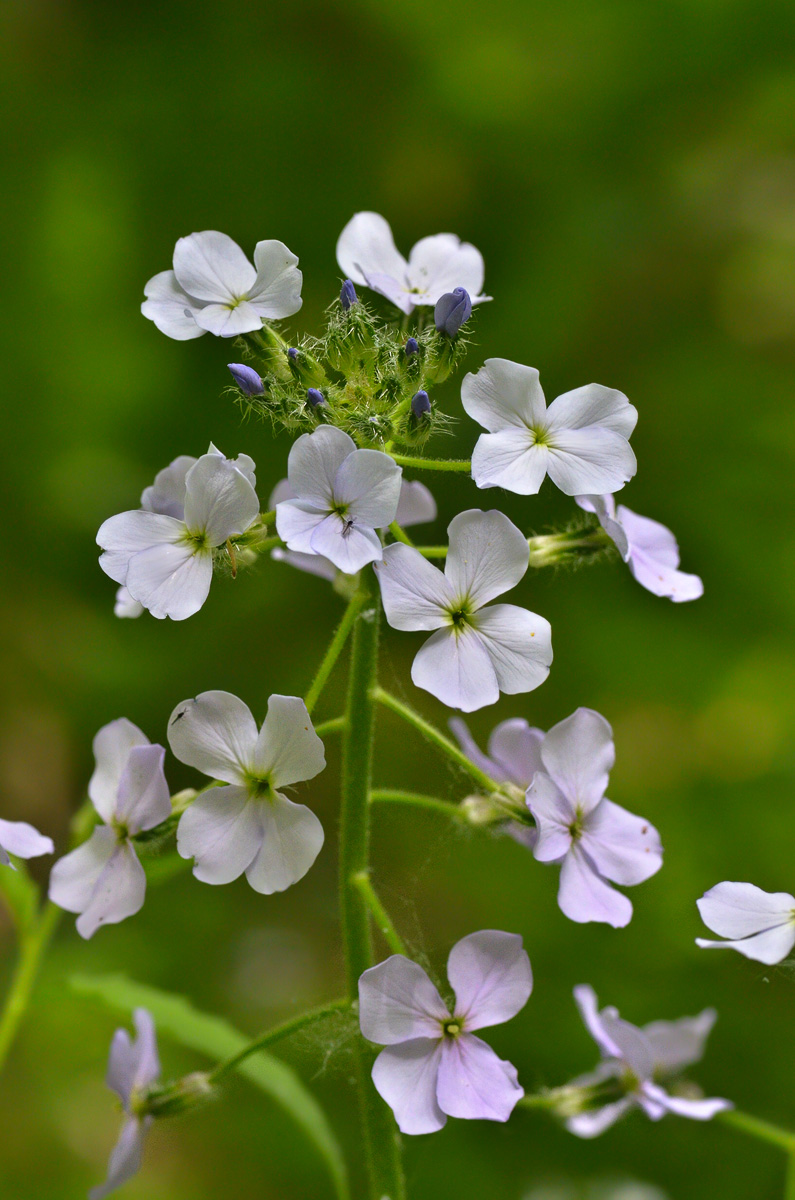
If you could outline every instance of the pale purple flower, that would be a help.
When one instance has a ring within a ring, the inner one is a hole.
[[[253,267],[239,246],[228,235],[215,231],[203,231],[179,239],[175,247],[172,270],[161,272],[148,281],[144,290],[147,298],[141,307],[143,315],[154,322],[159,330],[175,340],[193,339],[209,332],[219,336],[231,337],[261,329],[263,322],[288,317],[300,310],[302,275],[297,267],[298,259],[281,241],[269,240],[256,243]]]
[[[699,576],[678,571],[680,557],[676,538],[670,530],[660,523],[637,514],[623,505],[617,507],[613,494],[576,496],[576,502],[582,509],[596,514],[602,527],[614,543],[635,579],[644,587],[655,595],[668,598],[676,602],[693,600],[703,595],[703,583]]]
[[[527,804],[538,828],[534,854],[537,860],[561,865],[558,902],[565,915],[576,922],[601,921],[620,928],[630,923],[633,906],[627,897],[610,886],[609,881],[627,886],[639,884],[654,874],[662,866],[662,848],[657,830],[644,819],[631,814],[605,797],[609,773],[616,759],[611,727],[600,713],[581,707],[547,732],[540,749],[542,765],[527,793]]]
[[[22,859],[26,859],[54,853],[54,846],[52,840],[39,832],[29,823],[17,821],[0,820],[0,864],[14,868],[14,864],[9,857],[10,854]]]
[[[209,691],[178,705],[170,718],[167,737],[175,757],[228,786],[210,788],[196,797],[179,821],[176,844],[181,857],[195,859],[193,874],[204,883],[225,884],[245,873],[251,887],[264,895],[282,891],[303,877],[314,862],[325,839],[320,820],[306,807],[290,801],[279,789],[314,777],[326,767],[323,743],[314,731],[303,700],[295,697],[271,695],[267,715],[260,731],[248,707],[235,696],[223,691]]]
[[[470,712],[497,701],[500,692],[511,694],[533,690],[547,678],[552,657],[550,624],[542,617],[511,604],[488,605],[489,601],[516,585],[527,570],[529,554],[527,539],[500,511],[469,510],[456,516],[448,527],[449,549],[443,573],[416,550],[399,542],[388,547],[377,570],[386,617],[391,627],[402,630],[437,630],[416,655],[411,672],[413,681],[449,706]]]
[[[545,734],[542,730],[531,726],[524,718],[511,718],[496,725],[489,738],[487,753],[482,752],[472,736],[465,722],[459,718],[451,718],[448,724],[459,745],[470,760],[496,782],[511,785],[524,794],[532,782],[536,772],[544,769],[540,753]],[[510,821],[506,829],[514,839],[532,850],[537,840],[537,829],[516,821]]]
[[[300,436],[291,449],[288,460],[288,482],[297,498],[280,502],[276,507],[277,532],[291,551],[322,555],[347,574],[355,573],[368,563],[381,558],[382,544],[375,529],[387,526],[395,519],[400,492],[401,470],[390,456],[373,449],[359,449],[348,435],[334,426],[322,426],[311,433]]]
[[[445,233],[420,239],[411,250],[408,261],[397,251],[389,224],[382,216],[373,212],[359,212],[351,219],[342,231],[337,244],[337,261],[342,271],[356,284],[363,285],[386,297],[402,311],[409,315],[417,305],[436,305],[441,296],[458,287],[464,287],[470,295],[472,305],[492,299],[481,293],[484,277],[483,257],[473,245],[461,242],[456,235]]]
[[[546,475],[568,496],[618,491],[637,472],[636,458],[628,440],[637,422],[637,411],[621,392],[592,383],[561,395],[547,408],[537,369],[493,357],[475,374],[469,373],[463,381],[461,394],[464,411],[488,431],[480,436],[472,455],[472,476],[479,488],[499,486],[521,495],[537,494]]]
[[[121,718],[103,727],[94,738],[95,769],[88,786],[88,795],[103,822],[95,828],[89,839],[56,863],[50,877],[49,898],[66,911],[80,914],[76,923],[78,933],[85,938],[91,937],[102,924],[117,923],[138,912],[144,903],[146,879],[132,840],[137,833],[154,828],[171,816],[170,792],[163,772],[164,748],[150,743],[140,729],[127,719]]]
[[[729,940],[718,941],[696,938],[696,944],[703,948],[732,948],[748,958],[770,966],[787,958],[795,945],[795,897],[787,893],[768,893],[750,883],[725,881],[712,887],[696,902],[703,921],[712,931]]]
[[[651,1120],[659,1120],[669,1112],[698,1120],[709,1120],[717,1113],[734,1107],[730,1101],[718,1098],[692,1098],[671,1093],[662,1085],[703,1057],[706,1040],[718,1016],[714,1009],[706,1009],[697,1016],[671,1022],[657,1021],[639,1028],[621,1019],[616,1009],[611,1007],[599,1011],[596,994],[589,985],[581,985],[574,988],[574,996],[585,1024],[601,1051],[603,1059],[594,1071],[571,1082],[570,1088],[609,1088],[610,1081],[615,1080],[617,1095],[602,1106],[569,1117],[565,1123],[571,1132],[585,1138],[598,1136],[633,1108],[641,1108]]]
[[[456,287],[453,291],[442,295],[436,303],[434,311],[434,320],[437,331],[442,332],[452,339],[457,335],[462,325],[470,318],[472,310],[472,302],[466,289],[462,287]]]
[[[89,1200],[101,1200],[133,1177],[141,1167],[144,1138],[154,1118],[145,1113],[145,1103],[148,1090],[159,1081],[160,1067],[153,1017],[146,1009],[138,1008],[132,1013],[137,1035],[134,1042],[125,1028],[117,1029],[112,1040],[106,1079],[107,1086],[117,1094],[122,1104],[125,1116],[120,1135],[109,1161],[108,1175],[105,1183],[92,1189],[89,1194]]]
[[[508,1021],[524,1007],[532,991],[532,969],[519,935],[485,929],[461,939],[450,952],[446,975],[456,995],[452,1015],[422,967],[399,954],[364,972],[359,981],[359,1018],[364,1038],[386,1047],[377,1058],[371,1074],[377,1091],[391,1108],[403,1134],[431,1133],[443,1127],[448,1117],[507,1121],[517,1101],[524,1095],[514,1067],[473,1034],[475,1030]]]
[[[96,537],[103,552],[99,561],[104,572],[128,590],[122,597],[117,592],[117,604],[127,606],[130,599],[137,601],[158,618],[186,619],[201,608],[210,590],[213,571],[213,550],[246,531],[259,516],[259,504],[254,487],[253,463],[247,455],[230,461],[211,446],[210,451],[192,463],[183,455],[157,476],[153,487],[143,491],[142,509],[123,513],[105,520]]]

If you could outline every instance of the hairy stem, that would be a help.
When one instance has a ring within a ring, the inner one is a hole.
[[[471,460],[438,460],[407,456],[394,453],[390,453],[395,462],[402,466],[418,470],[428,470],[452,472],[464,472],[469,473],[471,469]]]
[[[370,804],[387,803],[415,807],[440,813],[455,821],[467,821],[459,805],[423,794],[393,789],[376,789],[370,792]]]
[[[352,877],[352,881],[368,908],[379,930],[393,953],[407,956],[407,951],[403,942],[381,901],[374,889],[366,872],[359,872]]]
[[[215,1083],[234,1070],[251,1055],[290,1035],[350,1008],[350,1002],[346,997],[318,1007],[298,1015],[264,1032],[237,1053],[219,1063],[208,1075],[208,1083]]]
[[[353,628],[358,613],[368,596],[359,589],[350,600],[315,676],[305,699],[307,710],[311,713],[338,659]]]
[[[343,732],[346,727],[346,718],[343,716],[330,719],[315,726],[315,732],[322,737],[328,734]]]
[[[26,933],[21,940],[19,957],[0,1020],[0,1071],[4,1064],[21,1022],[26,1012],[43,956],[54,934],[62,914],[60,908],[48,901],[37,918],[31,930]]]

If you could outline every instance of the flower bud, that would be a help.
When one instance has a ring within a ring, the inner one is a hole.
[[[347,278],[342,285],[340,295],[340,302],[344,310],[348,311],[352,306],[358,302],[358,299],[353,282]]]
[[[294,347],[290,347],[287,351],[287,356],[290,361],[294,362],[298,359],[299,353],[298,349]]]
[[[314,409],[327,403],[322,393],[317,388],[309,388],[307,391],[307,403],[309,407]]]
[[[419,420],[428,417],[431,411],[431,403],[429,398],[427,392],[420,390],[413,397],[411,403],[411,414],[414,419]]]
[[[406,342],[404,348],[404,353],[407,358],[409,358],[419,353],[419,342],[413,337],[409,337]]]
[[[237,386],[249,397],[264,395],[264,384],[259,374],[251,367],[245,364],[232,363],[227,366]]]
[[[133,1109],[138,1115],[161,1117],[181,1113],[207,1100],[214,1092],[207,1072],[195,1072],[173,1083],[152,1088],[134,1100]]]
[[[464,323],[469,319],[472,309],[471,299],[466,289],[459,287],[441,296],[434,309],[434,317],[436,329],[451,338],[455,337]]]

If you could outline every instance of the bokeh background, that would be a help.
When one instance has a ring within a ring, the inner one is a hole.
[[[237,691],[261,715],[270,692],[302,693],[341,609],[326,584],[267,561],[235,582],[218,580],[202,612],[185,623],[115,620],[112,584],[96,566],[95,532],[104,517],[132,506],[159,467],[210,442],[256,458],[262,500],[284,472],[288,442],[241,418],[223,394],[232,347],[215,339],[170,342],[138,314],[144,281],[168,265],[176,237],[205,227],[225,230],[250,252],[258,238],[280,237],[302,257],[305,305],[288,328],[315,331],[339,286],[334,240],[356,209],[384,212],[404,252],[422,235],[451,229],[483,250],[493,303],[480,309],[469,368],[496,354],[539,366],[549,397],[593,379],[624,390],[641,411],[634,443],[641,466],[622,499],[678,532],[685,567],[705,577],[705,598],[679,607],[643,592],[621,566],[528,577],[514,597],[552,620],[557,658],[547,684],[471,718],[482,741],[499,718],[521,714],[545,729],[583,703],[614,723],[618,755],[610,796],[658,825],[668,852],[663,872],[632,892],[636,915],[628,930],[570,924],[555,906],[556,875],[510,841],[454,832],[432,814],[383,812],[374,840],[375,879],[412,947],[441,970],[451,942],[478,927],[521,931],[533,961],[537,988],[524,1013],[489,1039],[517,1065],[525,1086],[562,1083],[597,1057],[571,1003],[571,986],[586,980],[637,1023],[717,1007],[721,1015],[698,1077],[708,1091],[785,1125],[795,1123],[792,973],[697,949],[696,896],[725,877],[790,891],[795,883],[793,818],[793,345],[795,338],[795,11],[785,0],[539,1],[326,0],[236,5],[9,0],[1,6],[3,220],[3,518],[0,792],[3,817],[30,820],[62,841],[92,768],[91,739],[99,725],[124,714],[161,742],[173,704],[207,687]],[[286,894],[264,899],[241,882],[214,890],[184,874],[151,891],[142,914],[84,944],[65,920],[0,1088],[3,1200],[79,1200],[102,1176],[119,1121],[102,1079],[113,1016],[69,989],[70,974],[115,971],[186,995],[249,1032],[340,991],[342,975],[333,883],[339,754],[331,745],[328,770],[305,793],[330,835],[316,869]],[[633,1176],[663,1189],[674,1200],[767,1200],[781,1195],[783,1166],[776,1153],[716,1124],[628,1121],[594,1143],[579,1143],[539,1115],[519,1112],[507,1126],[458,1122],[406,1146],[411,1200],[478,1196],[520,1200],[547,1183]],[[124,1193],[130,1200],[327,1199],[328,1185],[313,1151],[264,1097],[240,1080],[217,1105],[154,1131],[143,1173]],[[330,1048],[304,1038],[281,1050],[318,1092],[355,1162],[358,1144],[346,1041]],[[379,741],[379,782],[461,797],[467,781],[387,717]],[[447,720],[442,705],[413,689],[407,672],[420,637],[386,634],[384,678],[434,721]],[[504,498],[510,516],[536,532],[569,515],[568,501],[546,488],[537,499]],[[492,501],[460,478],[435,490],[441,507],[435,542],[456,510]],[[452,381],[433,398],[461,419],[445,452],[467,454],[475,438]],[[0,984],[5,985],[16,953],[9,924],[0,917]],[[164,1042],[167,1074],[205,1063]],[[190,770],[169,759],[173,788],[196,782]],[[321,711],[333,717],[345,677],[338,675]]]

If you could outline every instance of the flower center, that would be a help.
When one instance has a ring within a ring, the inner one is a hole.
[[[569,831],[572,837],[573,841],[577,841],[582,837],[584,830],[584,815],[579,805],[576,810],[574,818],[568,826]]]
[[[553,444],[549,431],[545,426],[539,425],[530,427],[528,431],[531,439],[531,445],[536,445],[551,448]]]
[[[463,1024],[460,1018],[452,1018],[442,1023],[442,1029],[445,1037],[455,1040],[463,1032]]]
[[[472,614],[472,610],[468,600],[464,599],[455,602],[447,611],[448,619],[453,629],[456,634],[463,633],[467,626],[471,624]]]
[[[275,796],[274,790],[269,777],[258,776],[247,772],[245,776],[246,784],[247,789],[251,798],[262,800],[273,800]]]
[[[186,529],[180,540],[192,547],[194,553],[200,553],[209,552],[211,548],[206,530],[192,530]]]

